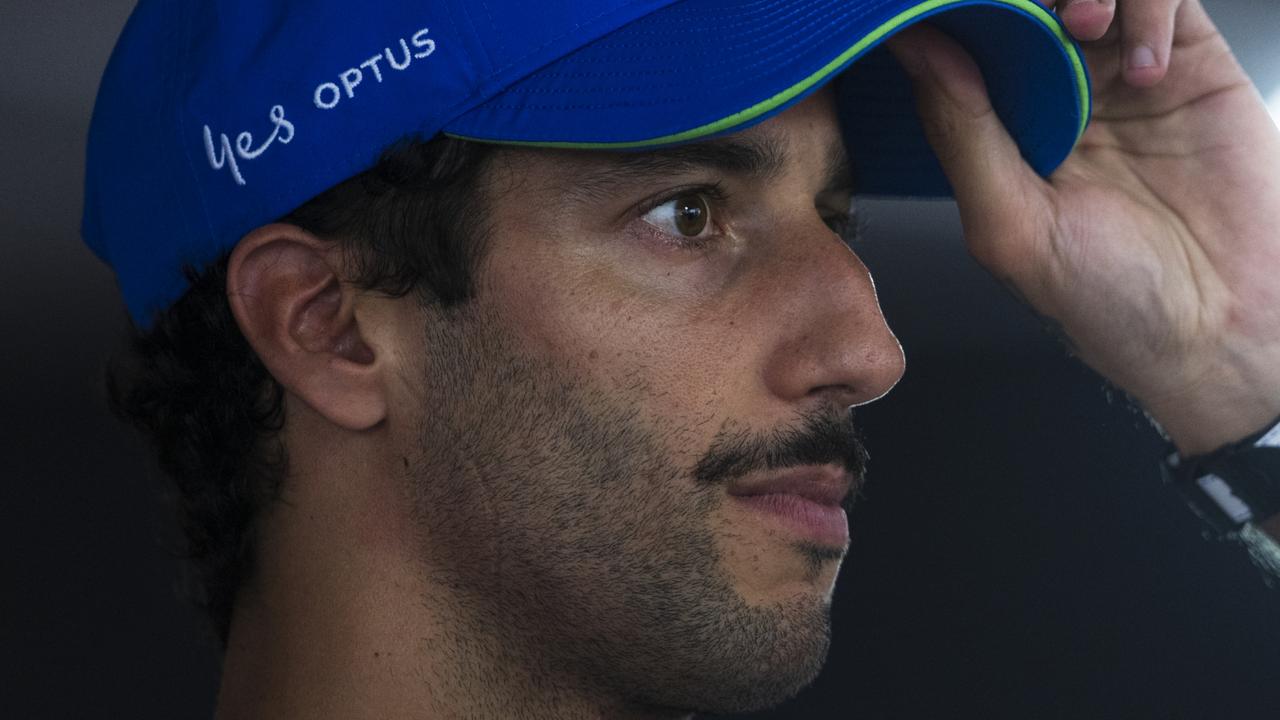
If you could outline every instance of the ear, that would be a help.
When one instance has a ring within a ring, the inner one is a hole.
[[[378,354],[365,342],[355,310],[358,295],[354,287],[341,281],[341,253],[337,248],[303,229],[288,224],[272,224],[256,229],[241,239],[231,254],[228,267],[227,294],[231,309],[246,339],[271,374],[285,388],[334,424],[354,432],[370,428],[385,419],[387,405]]]

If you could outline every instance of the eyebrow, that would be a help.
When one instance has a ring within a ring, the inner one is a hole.
[[[775,179],[785,171],[787,159],[784,139],[775,132],[730,136],[697,143],[646,151],[610,153],[604,166],[586,171],[574,180],[574,193],[591,200],[613,196],[622,187],[682,174],[711,170],[730,175],[764,180]],[[854,176],[842,142],[836,141],[827,151],[824,169],[824,191],[854,189]]]
[[[827,148],[825,156],[825,166],[823,171],[824,183],[823,192],[846,191],[855,195],[859,186],[858,179],[842,139],[838,139]]]

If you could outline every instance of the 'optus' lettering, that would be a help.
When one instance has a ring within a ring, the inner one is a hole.
[[[356,95],[356,88],[366,81],[367,75],[371,75],[376,83],[382,83],[384,78],[384,59],[387,74],[407,70],[415,59],[426,59],[436,50],[436,42],[428,36],[430,29],[424,28],[417,31],[408,39],[400,38],[396,46],[390,47],[339,74],[337,82],[324,82],[317,86],[313,94],[313,100],[316,107],[323,110],[334,109],[344,98],[353,99]]]

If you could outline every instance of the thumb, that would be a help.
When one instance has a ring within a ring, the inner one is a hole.
[[[1023,159],[1015,141],[1009,135],[991,105],[980,70],[971,57],[955,41],[933,27],[917,25],[904,30],[888,40],[888,46],[912,80],[919,113],[927,138],[954,190],[968,247],[978,261],[1000,277],[1027,277],[1036,254],[1030,244],[1044,241],[1051,216],[1048,211],[1048,186]]]

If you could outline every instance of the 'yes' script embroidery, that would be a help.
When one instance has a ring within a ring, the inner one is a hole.
[[[224,167],[228,167],[233,178],[238,185],[245,186],[246,182],[240,170],[238,158],[247,161],[255,159],[260,156],[277,141],[287,145],[294,137],[294,125],[286,119],[283,106],[275,105],[270,109],[269,117],[274,126],[272,133],[255,149],[253,135],[246,131],[238,134],[233,147],[231,140],[225,133],[219,134],[218,147],[216,151],[212,132],[207,124],[203,129],[204,143],[208,160],[213,170],[220,170]]]

